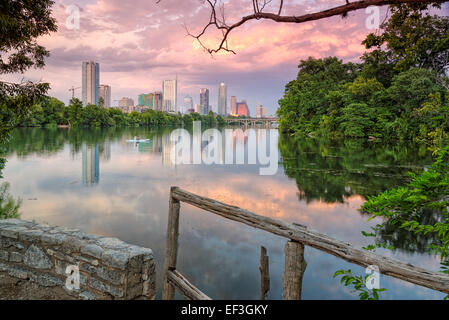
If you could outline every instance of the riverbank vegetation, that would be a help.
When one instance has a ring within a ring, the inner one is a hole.
[[[287,84],[283,98],[279,102],[280,107],[277,113],[280,120],[280,130],[298,135],[308,135],[329,137],[376,138],[425,142],[435,145],[442,143],[449,138],[449,81],[446,74],[449,64],[449,17],[435,16],[426,11],[427,4],[391,6],[391,17],[384,23],[380,34],[369,34],[363,42],[368,51],[361,58],[361,63],[344,62],[336,57],[320,59],[311,58],[301,61],[297,78]]]
[[[117,108],[105,108],[91,104],[84,107],[79,99],[73,98],[68,106],[54,97],[44,97],[37,103],[33,104],[28,114],[18,120],[16,126],[23,127],[56,127],[59,125],[68,125],[76,127],[128,127],[151,126],[175,126],[190,125],[195,121],[201,121],[203,126],[210,126],[223,125],[225,120],[220,116],[215,117],[211,111],[208,115],[201,115],[197,113],[185,114],[172,114],[159,111],[155,111],[151,109],[141,112],[134,111],[126,114]]]
[[[20,216],[19,211],[22,201],[20,198],[16,200],[9,192],[10,186],[8,182],[4,182],[0,184],[0,220],[3,219],[19,218]]]

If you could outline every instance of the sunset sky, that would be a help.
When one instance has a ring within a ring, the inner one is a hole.
[[[254,116],[256,103],[260,103],[268,108],[268,114],[273,114],[278,106],[277,102],[282,96],[285,84],[295,78],[299,61],[310,56],[318,58],[335,55],[346,61],[357,61],[364,49],[361,42],[368,33],[373,31],[366,28],[365,24],[368,14],[363,10],[351,13],[345,20],[340,17],[302,24],[282,24],[269,21],[256,21],[248,23],[231,34],[229,44],[238,54],[221,53],[212,57],[201,48],[192,37],[187,36],[183,24],[187,25],[192,32],[199,32],[209,19],[210,8],[200,0],[163,0],[158,5],[155,0],[56,0],[53,13],[58,22],[58,32],[38,39],[51,53],[45,69],[28,71],[25,75],[10,77],[16,80],[21,77],[35,81],[41,79],[52,84],[49,94],[67,103],[71,96],[68,88],[81,86],[81,61],[92,60],[100,63],[100,83],[111,85],[113,100],[131,96],[136,103],[138,94],[161,90],[161,80],[178,78],[178,100],[180,105],[186,94],[192,95],[195,103],[199,103],[199,88],[205,87],[210,89],[210,103],[216,112],[219,82],[225,82],[228,86],[228,96],[236,95],[238,100],[246,99],[249,104],[250,110]],[[345,0],[286,0],[284,15],[298,15],[318,11],[332,6],[344,4]],[[225,0],[225,10],[228,23],[235,21],[240,17],[251,13],[252,5],[249,0]],[[80,30],[69,30],[66,25],[67,16],[66,7],[76,4],[80,9]],[[212,44],[217,43],[217,34],[211,33],[205,39]],[[273,0],[273,11],[276,11],[277,0]],[[76,96],[81,99],[81,90],[77,89]]]

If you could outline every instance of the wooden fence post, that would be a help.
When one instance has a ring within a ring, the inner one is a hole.
[[[172,187],[170,192],[169,209],[167,230],[166,249],[165,261],[164,270],[164,276],[162,292],[162,300],[174,300],[175,289],[173,285],[169,282],[168,277],[168,271],[176,270],[177,256],[178,246],[179,224],[179,218],[180,204],[179,200],[172,198],[172,192],[177,187]]]
[[[285,269],[283,277],[283,300],[301,300],[302,284],[303,275],[307,265],[304,258],[304,244],[294,241],[287,241],[285,248]]]
[[[269,257],[267,256],[267,252],[266,248],[262,246],[261,249],[260,262],[261,284],[261,300],[265,300],[268,292],[270,289],[269,265]]]

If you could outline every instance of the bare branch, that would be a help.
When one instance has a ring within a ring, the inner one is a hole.
[[[211,15],[209,23],[205,26],[199,34],[195,35],[190,33],[186,26],[187,34],[197,40],[204,50],[211,54],[223,51],[234,53],[234,51],[228,48],[228,38],[230,33],[235,29],[252,20],[270,20],[281,23],[302,23],[319,20],[340,15],[345,18],[348,13],[354,11],[372,6],[377,6],[412,3],[442,3],[447,1],[441,0],[362,0],[351,2],[345,0],[346,4],[329,9],[313,13],[300,15],[286,16],[281,15],[283,8],[284,0],[279,0],[280,2],[278,13],[263,12],[264,8],[273,0],[265,0],[259,7],[259,0],[252,0],[254,13],[243,17],[238,21],[231,25],[225,24],[224,5],[222,6],[221,11],[222,21],[217,20],[216,9],[217,1],[206,0],[209,4],[211,8]],[[206,47],[201,41],[201,37],[204,36],[209,27],[222,31],[222,38],[217,48],[213,49]],[[158,4],[161,0],[157,0]]]
[[[282,15],[281,14],[283,7],[283,0],[280,0],[280,5],[278,13],[278,15]]]

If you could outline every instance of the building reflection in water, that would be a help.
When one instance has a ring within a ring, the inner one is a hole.
[[[84,143],[82,147],[82,167],[83,185],[93,185],[99,183],[100,167],[100,149],[98,144],[93,145],[88,145]]]

